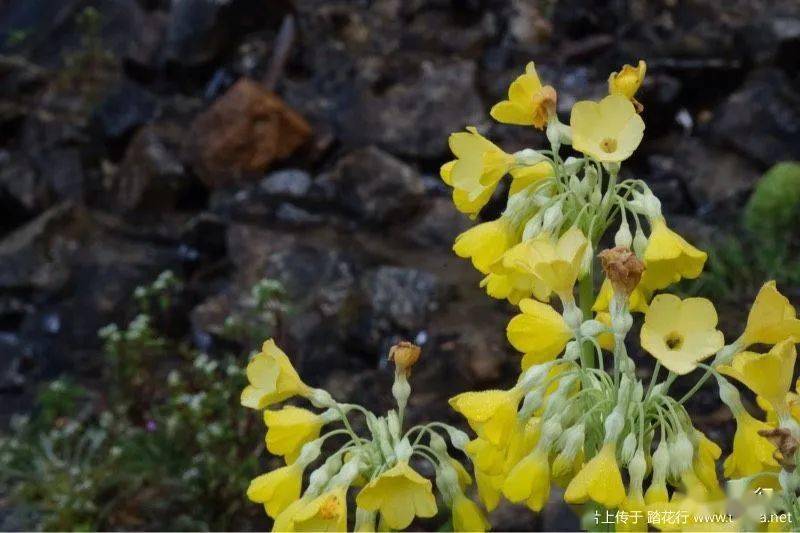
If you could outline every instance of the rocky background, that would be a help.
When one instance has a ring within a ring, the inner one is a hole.
[[[130,317],[131,290],[170,268],[182,277],[188,288],[175,311],[175,331],[213,355],[226,317],[245,305],[251,285],[264,277],[281,281],[292,307],[277,336],[308,383],[327,387],[337,397],[389,408],[391,372],[384,360],[389,346],[401,338],[415,341],[425,348],[414,376],[410,417],[453,419],[444,399],[458,391],[511,384],[519,359],[505,340],[504,328],[513,308],[483,296],[477,272],[450,252],[453,238],[471,223],[454,209],[437,171],[448,158],[447,134],[473,124],[508,151],[544,142],[538,131],[492,124],[487,112],[529,60],[535,60],[542,78],[557,88],[562,120],[575,100],[603,96],[609,72],[643,57],[649,67],[639,99],[645,106],[646,138],[626,170],[649,181],[677,227],[701,245],[729,224],[763,171],[776,162],[800,157],[800,5],[796,0],[510,0],[5,0],[0,11],[0,415],[26,410],[39,383],[65,373],[90,382],[100,374],[98,328]],[[530,514],[500,510],[495,518],[504,529],[532,526]],[[555,511],[544,515],[544,528],[564,523]],[[502,205],[495,201],[483,215],[493,217]]]

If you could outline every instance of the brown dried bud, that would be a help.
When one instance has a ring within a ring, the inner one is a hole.
[[[617,247],[605,250],[598,254],[601,264],[606,276],[612,284],[614,291],[629,296],[637,286],[640,281],[645,268],[643,262],[637,258],[635,254],[627,247],[617,246]]]
[[[759,430],[758,433],[769,440],[777,449],[773,454],[773,458],[786,470],[790,472],[794,471],[796,465],[794,459],[799,443],[791,434],[790,430],[783,428],[777,428],[769,430]]]
[[[420,357],[421,351],[420,347],[408,341],[401,341],[395,345],[390,349],[388,357],[395,363],[397,371],[401,372],[407,376],[410,374],[410,370]]]

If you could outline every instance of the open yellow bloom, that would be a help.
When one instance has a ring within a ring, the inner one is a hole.
[[[641,142],[645,126],[643,121],[636,111],[633,105],[626,97],[611,93],[599,102],[583,101],[576,103],[572,110],[570,120],[572,135],[572,145],[574,149],[601,162],[620,162],[630,157]]]
[[[294,532],[347,532],[347,518],[346,487],[339,486],[322,494],[316,498],[297,509],[292,518]]]
[[[310,388],[303,383],[285,353],[278,347],[272,339],[268,339],[262,346],[262,351],[254,357],[247,366],[246,373],[250,384],[241,393],[241,404],[246,407],[261,409],[296,395],[307,396],[310,392]]]
[[[252,480],[247,491],[247,496],[251,501],[264,504],[265,510],[269,516],[275,518],[293,502],[299,499],[301,490],[302,478],[304,468],[296,462],[262,475]]]
[[[769,281],[762,286],[749,313],[745,330],[740,341],[746,346],[758,343],[769,344],[776,344],[792,336],[800,340],[800,319],[796,318],[796,311],[787,298],[777,290],[775,281]]]
[[[552,292],[550,288],[539,278],[534,273],[531,264],[531,247],[536,239],[517,244],[506,251],[501,258],[492,265],[490,274],[482,282],[490,296],[508,298],[510,302],[516,305],[522,298],[533,297],[544,302],[548,301]],[[548,240],[546,236],[542,235],[538,239]]]
[[[509,219],[502,216],[496,220],[479,224],[462,233],[456,238],[453,249],[457,256],[464,258],[471,258],[473,264],[476,269],[485,274],[489,273],[491,265],[496,261],[510,248],[516,243],[518,238],[516,230]]]
[[[497,299],[507,299],[511,304],[516,305],[524,298],[531,296],[532,291],[531,284],[527,278],[532,278],[532,276],[518,276],[514,274],[500,274],[491,272],[480,282],[480,286],[486,290],[487,295]]]
[[[484,532],[490,528],[490,524],[479,507],[469,498],[460,491],[454,498],[452,508],[452,514],[453,530],[457,532]]]
[[[729,365],[720,365],[717,371],[736,379],[745,385],[756,394],[766,400],[779,412],[787,412],[788,408],[786,401],[792,382],[792,378],[797,355],[793,337],[776,344],[766,355],[747,351],[736,354]]]
[[[303,445],[317,438],[324,423],[319,415],[308,410],[292,406],[284,406],[280,411],[264,410],[264,421],[268,429],[265,440],[268,451],[275,455],[285,456],[288,463],[294,462]]]
[[[565,501],[569,503],[583,503],[588,500],[592,500],[608,508],[617,508],[625,498],[625,490],[615,454],[615,445],[611,443],[605,443],[598,453],[582,468],[569,484],[564,495]]]
[[[648,304],[650,296],[641,283],[631,292],[628,301],[628,307],[631,312],[646,312],[648,308]],[[613,288],[609,280],[605,279],[601,285],[600,289],[593,305],[592,310],[598,312],[605,312],[609,311],[610,302],[613,295]]]
[[[502,123],[518,125],[531,125],[539,129],[543,129],[547,123],[549,116],[555,112],[556,100],[556,91],[550,86],[542,86],[533,62],[531,62],[526,66],[525,73],[521,75],[509,86],[508,99],[495,104],[489,114],[496,120]]]
[[[645,76],[646,70],[646,62],[640,59],[636,67],[625,64],[620,71],[612,73],[609,77],[608,82],[608,88],[609,94],[618,94],[632,101],[636,105],[637,103],[634,97],[636,93],[641,86]]]
[[[467,191],[463,189],[453,188],[452,197],[455,207],[461,212],[467,215],[472,219],[476,218],[481,209],[488,203],[494,193],[495,187],[483,187],[475,194],[476,190]],[[448,185],[453,187],[452,176],[452,171],[458,161],[454,160],[443,164],[440,169],[440,175],[443,181]]]
[[[573,334],[560,314],[549,305],[532,299],[525,299],[518,302],[522,313],[512,318],[507,327],[507,337],[512,346],[525,354],[521,366],[526,369],[532,365],[555,359],[564,349],[567,343],[573,338]]]
[[[683,278],[694,279],[698,277],[702,271],[708,255],[694,247],[679,235],[668,228],[663,218],[658,218],[652,222],[652,229],[644,255],[645,269],[640,286],[647,290],[652,291],[665,288]]]
[[[477,392],[466,392],[449,399],[450,406],[466,418],[470,426],[480,437],[497,446],[502,446],[507,443],[516,422],[517,407],[520,399],[519,393],[513,389],[508,391],[502,390],[489,390]]]
[[[749,476],[764,471],[775,471],[779,468],[773,454],[777,448],[764,437],[758,434],[759,430],[768,430],[773,429],[768,424],[756,419],[743,409],[734,413],[737,423],[737,427],[733,444],[733,451],[725,460],[723,465],[725,478],[739,478]]]
[[[724,346],[723,334],[716,329],[718,318],[712,303],[705,298],[688,298],[684,300],[670,294],[659,294],[653,300],[645,316],[645,320],[640,333],[641,346],[671,371],[681,375],[689,373],[696,368],[698,362],[714,354]]]
[[[502,489],[503,493],[509,501],[516,503],[525,501],[528,507],[535,511],[540,511],[549,498],[550,490],[550,468],[546,452],[538,448],[523,458],[509,473],[505,479]]]
[[[415,516],[423,517],[431,517],[437,514],[436,500],[431,489],[431,482],[416,472],[405,462],[398,462],[395,466],[379,475],[360,491],[356,498],[357,507],[370,511],[379,511],[384,522],[391,528],[397,530],[405,529],[411,523]]]

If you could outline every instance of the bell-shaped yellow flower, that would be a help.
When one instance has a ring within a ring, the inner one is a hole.
[[[531,295],[531,284],[527,283],[526,279],[517,277],[513,275],[500,274],[491,272],[480,282],[480,286],[486,290],[487,295],[497,299],[507,299],[512,305],[518,305],[521,300]]]
[[[309,498],[301,498],[289,504],[289,505],[275,517],[272,531],[276,533],[289,532],[294,532],[295,530],[294,520],[295,514],[309,502]]]
[[[735,433],[732,452],[725,460],[723,464],[725,478],[741,478],[765,471],[778,471],[778,464],[773,455],[776,449],[774,445],[764,437],[757,433],[761,430],[772,430],[771,426],[753,417],[743,409],[734,413],[737,423],[737,428]]]
[[[616,458],[614,443],[605,443],[600,450],[578,473],[569,484],[564,495],[565,501],[569,503],[583,503],[592,500],[608,508],[617,508],[625,498],[625,489]]]
[[[554,176],[554,172],[551,162],[543,161],[533,165],[513,168],[509,172],[512,177],[512,179],[509,191],[509,195],[513,195],[521,191],[529,186],[539,182],[547,178]]]
[[[635,94],[641,86],[645,76],[646,70],[646,62],[640,59],[636,67],[627,64],[623,66],[619,72],[615,72],[610,75],[608,81],[608,90],[609,94],[617,94],[625,97],[635,103]]]
[[[521,366],[526,369],[532,365],[555,359],[564,349],[567,343],[573,338],[573,334],[560,314],[549,305],[532,299],[525,299],[518,302],[522,313],[512,318],[507,327],[507,337],[512,346],[525,354]]]
[[[424,517],[431,517],[437,514],[436,500],[432,492],[430,481],[419,474],[405,462],[398,462],[397,464],[374,479],[357,494],[356,501],[358,507],[370,511],[379,511],[382,519],[390,528],[397,530],[405,529],[411,523],[415,516]]]
[[[645,321],[640,332],[641,346],[671,371],[681,375],[689,373],[696,368],[698,362],[714,354],[724,346],[723,334],[716,329],[718,318],[712,303],[705,298],[688,298],[684,300],[670,294],[659,294],[653,299],[645,316]]]
[[[647,510],[647,506],[640,490],[639,492],[633,492],[625,498],[619,506],[619,510],[625,512],[617,515],[618,519],[614,529],[618,532],[648,532]],[[620,518],[624,516],[624,521]]]
[[[501,488],[504,481],[504,477],[503,473],[494,475],[486,473],[480,470],[475,470],[475,478],[479,496],[486,509],[490,512],[496,508],[499,503],[501,496]]]
[[[465,450],[472,461],[476,469],[488,474],[495,475],[502,473],[506,454],[506,448],[495,445],[485,439],[479,437],[469,442],[466,446]]]
[[[696,451],[693,458],[693,470],[698,479],[702,482],[711,497],[722,497],[722,492],[717,475],[716,462],[720,457],[721,453],[720,447],[715,443],[709,439],[701,432],[697,430],[698,442]]]
[[[510,302],[516,305],[523,298],[532,297],[545,302],[549,301],[552,291],[545,283],[534,274],[531,262],[531,246],[535,240],[530,240],[525,242],[517,244],[506,251],[501,258],[492,265],[491,272],[482,283],[490,296],[509,299]],[[544,236],[540,236],[541,239],[548,239]]]
[[[479,224],[462,233],[456,238],[453,249],[457,256],[464,258],[470,258],[475,268],[485,274],[489,273],[491,265],[496,261],[510,248],[518,241],[517,232],[510,219],[502,216],[496,220]]]
[[[467,215],[472,219],[476,218],[481,209],[489,202],[496,187],[479,187],[468,191],[463,189],[453,188],[452,199],[455,206],[459,211]],[[454,160],[443,164],[440,169],[440,175],[443,181],[449,186],[453,187],[452,176],[452,172],[458,160]]]
[[[745,330],[740,339],[744,346],[749,346],[756,343],[771,344],[776,344],[792,336],[800,340],[800,319],[796,318],[796,311],[787,298],[777,291],[775,280],[766,283],[762,286],[749,313]]]
[[[264,421],[268,429],[265,440],[268,451],[275,455],[285,456],[288,463],[294,462],[303,445],[319,437],[320,432],[324,422],[321,416],[308,410],[292,406],[284,406],[280,411],[264,410]]]
[[[583,101],[576,103],[572,110],[570,120],[572,136],[572,145],[574,149],[601,162],[620,162],[629,158],[641,142],[645,126],[641,117],[637,114],[634,106],[626,97],[616,94],[610,94],[599,102]]]
[[[460,491],[454,498],[452,506],[452,515],[453,531],[460,532],[484,532],[490,528],[490,524],[481,510],[473,501]]]
[[[549,116],[555,112],[556,100],[556,91],[550,86],[542,86],[533,62],[526,65],[525,73],[519,76],[510,86],[508,92],[508,99],[495,104],[489,114],[498,122],[517,125],[531,125],[539,129],[543,129],[547,123]]]
[[[262,475],[252,480],[247,491],[247,496],[251,501],[263,504],[268,515],[274,518],[283,511],[293,502],[299,499],[304,468],[296,462]]]
[[[628,309],[632,312],[639,312],[643,313],[647,311],[649,305],[650,295],[646,289],[640,283],[631,293],[628,300]],[[605,279],[601,285],[600,289],[593,305],[592,310],[598,312],[605,312],[609,311],[610,302],[613,296],[613,288],[609,280]]]
[[[776,344],[766,355],[748,351],[736,354],[729,365],[720,365],[717,371],[736,379],[745,385],[756,394],[766,400],[779,412],[789,412],[786,401],[791,385],[797,355],[793,337]]]
[[[339,486],[324,493],[297,509],[292,518],[294,532],[347,532],[347,516],[346,487]]]
[[[548,499],[550,492],[550,468],[546,452],[538,448],[523,458],[509,473],[504,482],[502,489],[503,493],[509,501],[516,503],[525,501],[528,507],[535,511],[540,511]]]
[[[285,353],[275,345],[274,340],[270,339],[264,342],[261,352],[254,357],[247,366],[246,373],[250,384],[241,393],[241,404],[246,407],[261,409],[296,395],[307,396],[312,391],[300,378]]]
[[[663,289],[683,278],[694,279],[698,277],[702,271],[708,255],[692,246],[682,237],[668,228],[663,217],[652,221],[652,230],[644,254],[645,269],[639,286],[648,291]]]
[[[515,424],[517,409],[520,399],[520,393],[513,389],[508,391],[502,390],[489,390],[477,392],[468,392],[457,395],[449,400],[451,407],[465,417],[472,428],[479,436],[496,446],[502,446],[507,443]]]

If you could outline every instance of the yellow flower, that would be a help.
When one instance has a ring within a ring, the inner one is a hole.
[[[648,303],[650,298],[647,290],[640,283],[631,293],[628,300],[628,307],[631,312],[646,312],[648,308]],[[598,312],[602,312],[609,311],[610,302],[613,295],[613,289],[609,280],[605,279],[601,285],[600,289],[593,305],[592,310]]]
[[[533,165],[521,167],[511,168],[510,173],[512,180],[509,191],[509,195],[513,195],[523,190],[532,184],[537,183],[547,178],[554,176],[554,172],[551,162],[543,161]]]
[[[469,442],[466,446],[465,450],[472,461],[476,469],[488,474],[494,475],[502,473],[506,452],[507,451],[505,447],[496,446],[487,440],[479,437]]]
[[[737,423],[737,427],[733,444],[733,451],[725,460],[723,465],[725,478],[737,478],[749,476],[764,471],[778,471],[778,464],[772,455],[777,448],[765,438],[758,434],[758,431],[772,429],[768,424],[756,419],[742,409],[734,413]]]
[[[800,339],[800,319],[796,319],[796,311],[786,297],[777,290],[775,281],[769,281],[762,286],[749,313],[745,330],[741,337],[741,341],[745,347],[756,343],[775,344],[791,336]]]
[[[453,530],[457,532],[483,532],[490,528],[490,525],[480,508],[469,498],[465,496],[461,491],[454,498],[452,508]]]
[[[645,126],[643,121],[636,111],[633,104],[626,98],[615,93],[604,98],[600,102],[582,101],[575,104],[571,113],[570,122],[572,133],[572,145],[574,149],[601,162],[620,162],[630,157],[641,142]]]
[[[608,508],[617,508],[625,497],[625,489],[615,455],[615,445],[611,443],[605,443],[598,453],[582,468],[569,484],[564,495],[565,501],[569,503],[583,503],[590,499]]]
[[[640,492],[626,497],[620,505],[619,510],[625,512],[626,514],[619,513],[617,516],[616,531],[621,532],[648,532],[647,511],[647,506]],[[620,516],[626,516],[625,521],[621,521]]]
[[[608,82],[608,88],[609,94],[618,94],[632,101],[636,105],[637,103],[634,97],[641,85],[644,79],[646,71],[646,64],[643,60],[639,60],[637,67],[625,64],[620,71],[612,73],[609,77]]]
[[[268,429],[266,436],[266,446],[270,453],[286,457],[287,463],[294,462],[303,445],[317,438],[324,423],[323,419],[319,415],[308,410],[292,406],[284,406],[280,411],[264,410],[264,421]]]
[[[307,396],[310,392],[310,388],[303,383],[285,353],[277,346],[273,340],[269,339],[262,345],[262,351],[253,358],[247,366],[246,373],[250,384],[244,389],[241,395],[241,404],[246,407],[261,409],[296,395]]]
[[[456,238],[453,249],[457,256],[464,258],[471,258],[473,264],[476,269],[485,274],[489,273],[491,265],[496,261],[511,247],[517,242],[517,232],[509,219],[502,216],[496,220],[479,224],[462,233]]]
[[[449,400],[451,407],[465,417],[472,428],[479,436],[497,446],[502,446],[506,444],[516,421],[517,408],[520,398],[519,393],[513,389],[508,391],[502,390],[491,390],[476,392],[468,392],[457,395]]]
[[[668,228],[663,218],[658,218],[652,222],[652,229],[644,255],[645,270],[639,286],[651,291],[665,288],[683,278],[692,279],[696,278],[701,274],[708,255],[694,247],[679,235]]]
[[[530,62],[526,67],[525,73],[521,75],[509,86],[508,99],[495,104],[489,114],[496,120],[502,123],[518,125],[531,125],[539,129],[543,129],[551,115],[555,113],[556,97],[555,90],[550,86],[542,86],[535,69],[534,63]]]
[[[601,348],[608,351],[613,351],[615,346],[615,339],[613,333],[605,332],[597,336],[597,341]],[[611,316],[609,312],[605,311],[595,313],[595,319],[608,327],[612,326]]]
[[[247,496],[251,501],[264,504],[267,514],[274,518],[293,502],[299,499],[304,468],[296,462],[262,475],[252,480],[247,491]]]
[[[487,295],[497,299],[507,299],[511,304],[516,305],[523,299],[531,295],[531,287],[526,278],[532,278],[532,276],[517,276],[514,274],[500,274],[492,272],[488,274],[480,283],[480,287],[485,288]]]
[[[346,487],[340,486],[324,493],[298,509],[292,518],[293,524],[293,531],[302,532],[347,532],[347,520]]]
[[[532,365],[555,359],[564,349],[567,343],[573,338],[573,334],[560,314],[549,305],[532,299],[525,299],[518,302],[522,313],[512,318],[507,327],[507,337],[512,346],[525,354],[521,366],[526,369]]]
[[[433,517],[437,512],[436,500],[431,489],[431,482],[416,472],[405,462],[398,462],[394,467],[382,473],[359,492],[356,498],[356,502],[359,507],[368,511],[380,511],[382,519],[392,529],[401,530],[406,528],[412,521],[415,516],[424,517]]]
[[[460,488],[464,490],[473,483],[472,478],[469,473],[460,461],[450,457],[449,462],[456,472]]]
[[[509,473],[504,482],[502,489],[503,493],[509,501],[516,503],[526,501],[527,506],[535,511],[539,512],[547,501],[550,491],[550,470],[547,453],[539,448],[523,458]]]
[[[792,378],[797,354],[793,337],[776,344],[766,355],[753,352],[742,352],[735,355],[730,365],[720,365],[717,371],[736,379],[745,385],[757,395],[765,399],[779,412],[788,412],[788,406],[786,401],[792,382]]]
[[[294,524],[294,518],[297,511],[307,504],[308,500],[307,498],[301,498],[289,504],[289,505],[275,517],[272,532],[291,532],[295,531]]]
[[[721,454],[721,450],[719,446],[708,438],[700,431],[696,431],[699,440],[696,452],[693,459],[693,469],[696,476],[703,484],[712,497],[721,497],[722,493],[717,476],[716,463]]]
[[[688,298],[684,300],[670,294],[659,294],[653,300],[645,316],[645,320],[640,333],[641,346],[671,371],[681,375],[689,373],[696,368],[698,362],[712,355],[724,346],[723,334],[716,329],[718,318],[712,303],[705,298]]]
[[[476,188],[470,191],[454,188],[452,195],[453,202],[457,209],[461,212],[468,215],[471,219],[475,219],[480,210],[489,202],[496,187],[483,187],[475,194],[470,194],[476,192]],[[440,169],[440,175],[443,181],[449,186],[453,187],[452,176],[452,171],[458,161],[453,160],[443,164]]]
[[[479,496],[485,507],[489,511],[494,510],[499,503],[501,495],[501,490],[504,480],[503,474],[492,475],[479,470],[475,470],[475,477]]]

